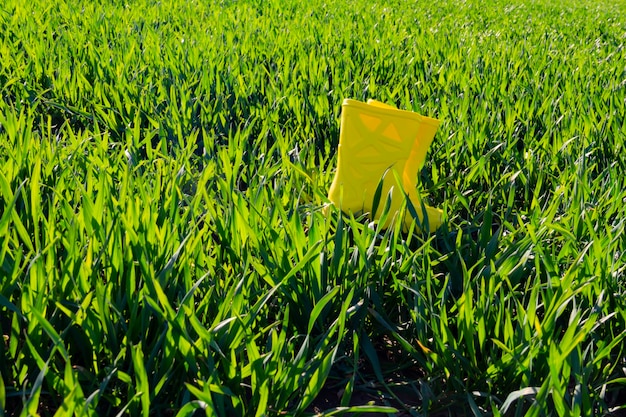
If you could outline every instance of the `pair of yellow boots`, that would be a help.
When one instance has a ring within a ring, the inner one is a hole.
[[[341,127],[339,142],[337,170],[328,195],[329,200],[343,211],[358,214],[368,212],[372,215],[374,198],[377,188],[381,185],[380,200],[373,217],[375,221],[379,219],[391,191],[391,203],[389,209],[389,216],[383,227],[387,227],[393,218],[400,210],[406,197],[410,200],[418,217],[417,222],[418,227],[433,231],[441,225],[443,212],[439,209],[424,205],[416,191],[418,171],[423,166],[427,151],[439,126],[439,121],[408,111],[404,111],[371,99],[366,103],[350,99],[345,99],[342,106]],[[409,228],[414,218],[409,213],[402,219],[405,231]]]

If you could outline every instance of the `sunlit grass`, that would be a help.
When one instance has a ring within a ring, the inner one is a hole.
[[[626,123],[626,4],[585,1],[568,6],[539,1],[481,3],[473,1],[411,5],[404,2],[242,2],[160,1],[97,2],[7,0],[0,10],[0,415],[293,415],[407,411],[413,415],[607,415],[625,404],[626,368],[626,208]],[[375,99],[442,120],[418,183],[426,201],[445,210],[448,223],[434,234],[403,233],[399,223],[385,230],[365,219],[323,212],[336,161],[340,109],[343,98]],[[366,395],[377,403],[356,401]]]

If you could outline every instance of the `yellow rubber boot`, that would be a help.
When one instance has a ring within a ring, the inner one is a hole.
[[[342,106],[341,125],[339,142],[337,170],[329,192],[329,200],[343,211],[357,214],[367,212],[372,212],[374,195],[382,179],[381,201],[372,218],[378,220],[388,194],[393,187],[389,219],[383,227],[387,227],[394,215],[399,211],[406,193],[411,201],[418,215],[419,224],[425,225],[421,201],[416,190],[418,172],[424,164],[427,151],[439,126],[439,121],[413,112],[400,110],[386,104],[371,100],[366,103],[350,99],[345,99]],[[433,231],[441,225],[443,211],[424,205],[429,230]],[[413,219],[409,214],[403,221],[405,229],[409,227]],[[400,178],[401,184],[395,179]]]

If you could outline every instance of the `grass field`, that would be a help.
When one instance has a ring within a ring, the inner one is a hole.
[[[269,1],[140,0],[87,2],[76,0],[3,0],[0,13],[0,416],[226,416],[335,415],[364,412],[420,416],[619,416],[626,410],[626,2],[582,0],[571,4],[541,0],[407,2],[350,0]],[[402,232],[400,222],[385,230],[367,219],[323,211],[336,164],[342,99],[374,99],[442,120],[417,183],[426,202],[445,211],[447,223],[434,233]]]

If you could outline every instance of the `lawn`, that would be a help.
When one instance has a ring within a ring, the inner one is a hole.
[[[403,416],[621,416],[626,409],[626,1],[472,0],[415,1],[175,0],[79,1],[3,0],[0,13],[0,416],[293,416],[373,413]],[[393,221],[388,228],[364,215],[342,214],[326,197],[336,169],[342,103],[345,98],[377,100],[442,121],[416,182],[425,203],[444,210],[444,225],[431,233]]]

